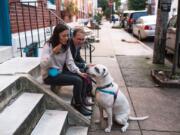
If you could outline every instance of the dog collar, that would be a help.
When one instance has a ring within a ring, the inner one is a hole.
[[[96,88],[96,90],[104,93],[110,94],[115,96],[117,94],[112,91],[110,91],[102,89]]]
[[[97,89],[103,89],[107,88],[111,86],[113,86],[113,84],[111,83],[104,86],[100,87],[97,87]]]
[[[116,92],[110,91],[110,90],[105,90],[104,88],[101,87],[96,88],[96,91],[99,91],[104,93],[109,94],[114,96],[114,104],[117,97],[117,96],[119,90],[117,90]],[[112,86],[112,83],[111,83]],[[109,86],[110,86],[110,83]],[[107,86],[107,85],[106,85]],[[105,88],[106,88],[106,87]]]

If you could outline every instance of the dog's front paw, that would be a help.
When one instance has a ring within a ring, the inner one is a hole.
[[[124,128],[121,128],[122,133],[123,132],[126,132],[127,129],[123,127]]]
[[[110,133],[111,131],[111,127],[110,129],[109,127],[105,129],[105,131],[106,133]]]

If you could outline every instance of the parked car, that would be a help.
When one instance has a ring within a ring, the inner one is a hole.
[[[127,10],[123,11],[123,12],[120,16],[120,27],[125,28],[127,27],[127,21],[129,20],[127,20],[130,13],[131,13],[135,10]]]
[[[176,27],[177,19],[177,15],[176,15],[172,17],[171,17],[168,23],[167,33],[166,40],[166,48],[165,48],[167,53],[169,53],[174,54],[175,50],[176,35]]]
[[[156,15],[147,15],[149,16],[145,16],[141,17],[138,19],[137,20],[133,25],[133,29],[132,31],[133,35],[137,36],[139,40],[141,40],[149,37],[153,37],[155,36],[156,20]]]
[[[145,10],[139,10],[137,11],[131,11],[133,12],[129,13],[129,16],[127,18],[127,25],[125,29],[129,32],[132,32],[132,26],[136,21],[139,17],[143,16],[147,16],[147,11]]]

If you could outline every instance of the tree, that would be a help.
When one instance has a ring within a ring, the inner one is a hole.
[[[106,8],[105,12],[104,10],[104,14],[106,17],[106,19],[110,18],[111,10],[111,8]]]
[[[173,61],[172,74],[173,75],[177,74],[176,73],[177,66],[179,58],[180,53],[179,55],[179,53],[180,49],[179,51],[180,43],[180,2],[178,2],[178,10],[177,19],[177,23],[176,27],[177,25],[176,32],[176,39],[175,48],[175,52]]]
[[[144,10],[146,6],[146,0],[128,0],[128,9],[131,10]]]
[[[77,4],[75,4],[71,1],[69,2],[68,2],[66,6],[66,11],[71,15],[69,16],[77,15],[78,11],[78,9],[76,5]]]
[[[115,9],[118,10],[118,6],[119,8],[121,4],[121,0],[114,0],[116,6]]]
[[[107,17],[105,18],[110,18],[111,10],[109,9],[111,9],[108,4],[108,0],[98,0],[98,7],[101,7],[103,12],[103,15]]]
[[[165,60],[165,49],[166,39],[167,27],[168,17],[169,11],[168,11],[170,7],[171,6],[167,6],[167,4],[171,5],[171,0],[159,0],[158,4],[157,17],[156,24],[155,39],[154,44],[153,59],[153,63],[158,64],[164,64]]]
[[[103,12],[108,8],[109,8],[108,4],[108,0],[98,0],[98,7],[101,7]]]

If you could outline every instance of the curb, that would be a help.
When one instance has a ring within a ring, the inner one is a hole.
[[[158,75],[158,70],[151,70],[151,75],[154,81],[157,83],[162,87],[173,88],[180,88],[180,81],[178,80],[179,81],[171,80],[162,80],[160,77],[160,75]],[[167,72],[169,71],[165,71],[163,72]]]

